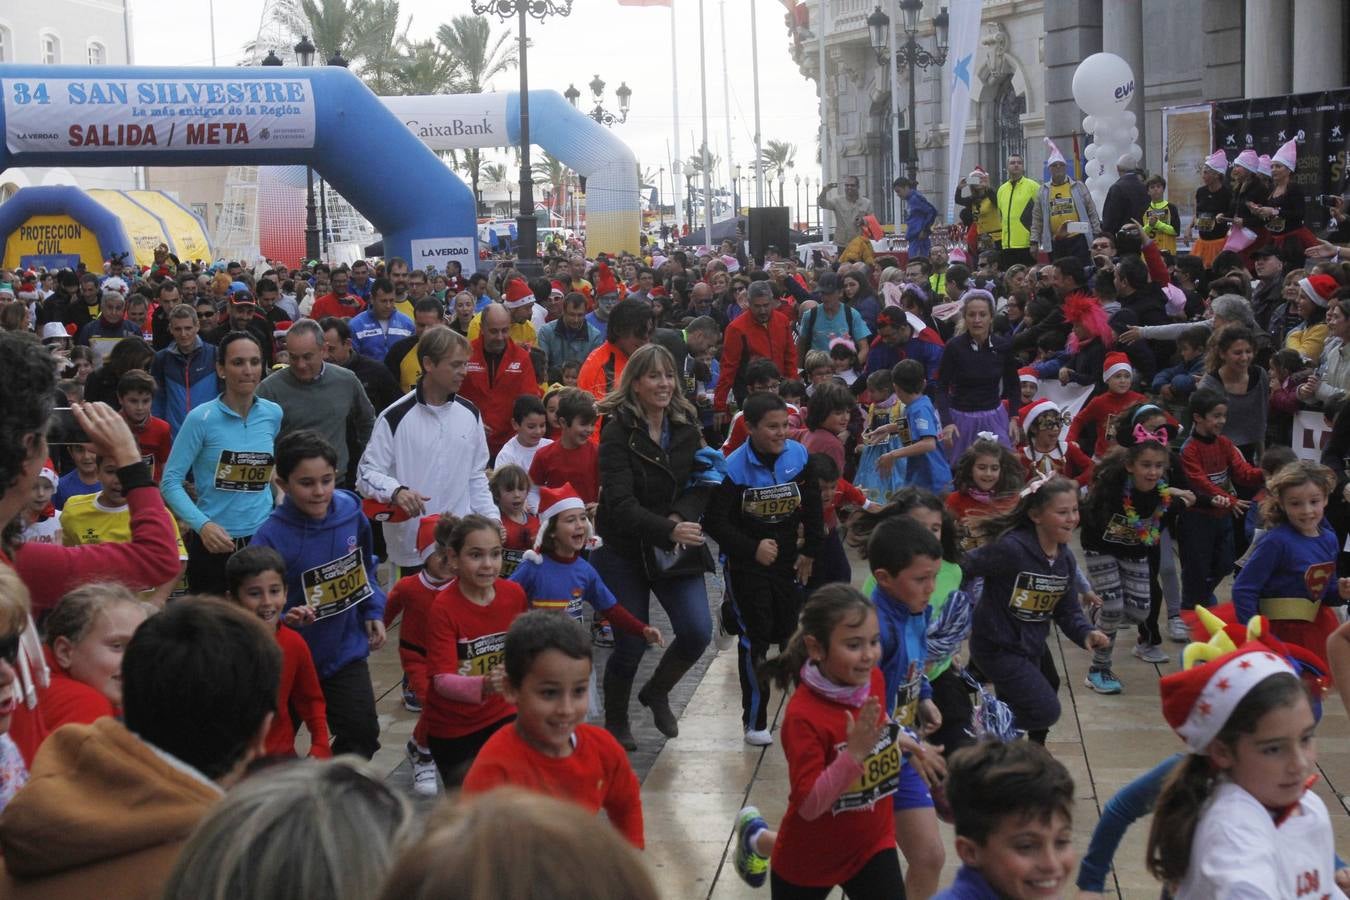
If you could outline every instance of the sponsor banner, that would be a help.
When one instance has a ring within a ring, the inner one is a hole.
[[[1214,135],[1218,147],[1224,150],[1231,162],[1243,149],[1250,147],[1258,153],[1273,155],[1287,140],[1296,140],[1297,164],[1292,179],[1301,189],[1307,201],[1305,216],[1308,227],[1317,233],[1327,225],[1327,211],[1318,198],[1323,194],[1341,193],[1345,189],[1346,156],[1350,151],[1350,87],[1335,90],[1265,98],[1224,101],[1214,104]]]
[[[490,93],[478,95],[391,96],[379,98],[410,130],[433,150],[506,146],[509,142],[507,132],[507,93]]]
[[[315,113],[312,84],[306,79],[90,78],[0,78],[4,101],[7,149],[13,153],[121,150],[134,149],[142,151],[217,150],[245,146],[269,149],[314,147]]]
[[[445,264],[451,261],[459,261],[466,273],[476,271],[477,265],[473,237],[441,237],[439,238],[417,239],[411,240],[411,252],[410,267],[416,269],[424,269],[430,266],[441,272],[445,271]]]
[[[1212,133],[1212,111],[1209,104],[1194,106],[1163,108],[1162,113],[1163,135],[1163,164],[1167,186],[1167,199],[1177,206],[1181,221],[1188,224],[1194,217],[1196,192],[1202,184],[1201,171],[1205,160],[1214,148]]]

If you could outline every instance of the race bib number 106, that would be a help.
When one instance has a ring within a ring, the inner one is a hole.
[[[226,450],[221,452],[215,474],[214,485],[217,490],[241,492],[262,492],[271,480],[274,462],[273,454],[266,452],[230,451]]]

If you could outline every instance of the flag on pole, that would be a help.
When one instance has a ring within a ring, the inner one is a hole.
[[[947,172],[949,181],[946,195],[949,199],[948,223],[956,221],[954,199],[956,183],[961,178],[966,125],[969,117],[972,85],[979,46],[979,36],[981,13],[981,0],[950,0],[949,62],[951,67],[949,153]]]
[[[1074,179],[1079,181],[1083,180],[1085,166],[1085,162],[1081,154],[1079,138],[1079,134],[1076,130],[1072,135],[1073,158],[1074,168]]]
[[[671,7],[671,0],[617,0],[619,5],[642,7],[656,6],[661,7]]]

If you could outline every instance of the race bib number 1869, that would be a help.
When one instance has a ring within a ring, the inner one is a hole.
[[[900,727],[896,722],[888,722],[880,737],[863,763],[863,771],[859,778],[845,790],[834,804],[833,812],[837,813],[872,807],[877,801],[893,794],[898,790],[902,759],[898,742]],[[838,752],[845,752],[842,743],[838,748]]]

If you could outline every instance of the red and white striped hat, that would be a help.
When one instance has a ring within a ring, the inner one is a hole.
[[[1112,376],[1121,372],[1130,372],[1133,376],[1134,370],[1126,354],[1119,352],[1113,352],[1106,355],[1104,363],[1103,382],[1108,381]]]

